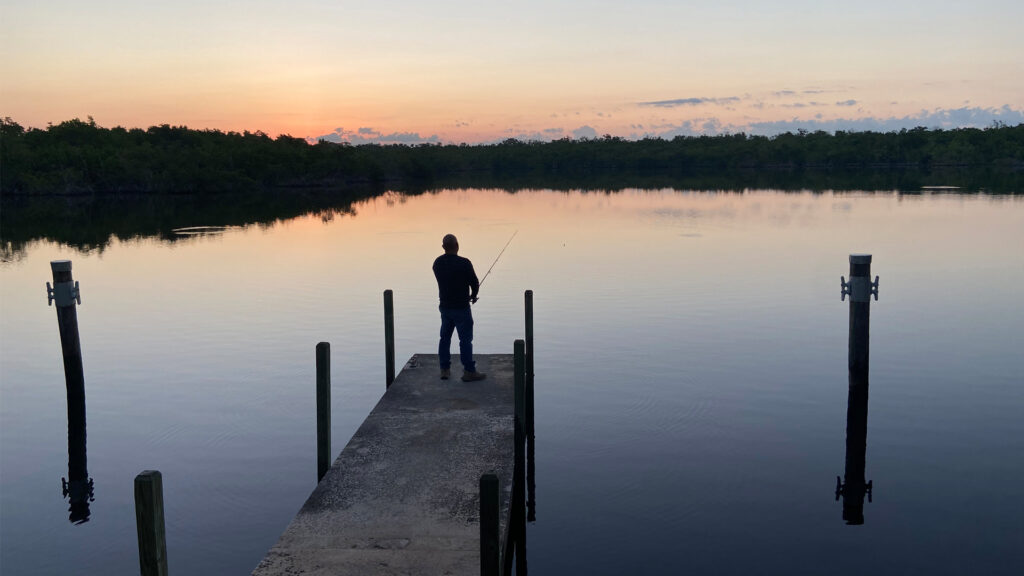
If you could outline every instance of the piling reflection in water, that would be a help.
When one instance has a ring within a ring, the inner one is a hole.
[[[855,378],[851,371],[848,402],[845,470],[844,482],[837,477],[836,500],[841,496],[843,500],[842,518],[850,525],[860,525],[864,523],[864,505],[865,495],[871,503],[873,483],[865,480],[868,399],[868,378],[865,372],[863,379]]]
[[[94,484],[88,473],[87,464],[85,402],[83,389],[81,394],[73,399],[71,393],[68,394],[68,452],[69,456],[68,465],[68,478],[62,478],[62,492],[64,498],[69,498],[69,521],[75,524],[81,524],[87,522],[90,517],[90,503],[94,501]]]
[[[878,294],[878,277],[873,283],[870,279],[871,255],[850,255],[850,283],[841,278],[842,298],[850,296],[849,345],[848,360],[849,382],[846,447],[845,475],[843,479],[837,478],[835,497],[844,499],[842,517],[848,525],[863,525],[865,495],[871,503],[873,484],[865,479],[868,397],[869,383],[869,346],[870,300],[872,296],[877,300]]]

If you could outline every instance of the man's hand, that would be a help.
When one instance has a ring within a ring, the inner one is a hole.
[[[474,304],[478,301],[478,297],[474,296],[473,295],[470,299],[470,301],[473,305]]]

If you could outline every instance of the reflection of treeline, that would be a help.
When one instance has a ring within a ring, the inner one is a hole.
[[[875,172],[889,170],[933,171],[937,168],[969,168],[1013,174],[1008,184],[1016,187],[1024,160],[1024,126],[995,125],[986,129],[929,130],[922,128],[892,132],[798,132],[766,137],[741,134],[630,141],[616,137],[546,142],[507,141],[485,145],[350,145],[321,142],[314,144],[287,136],[272,138],[262,133],[234,133],[161,125],[147,129],[101,128],[92,121],[71,120],[43,129],[25,129],[9,118],[3,120],[0,138],[0,189],[6,194],[241,192],[276,187],[319,187],[358,183],[404,182],[411,184],[462,178],[499,185],[505,180],[548,178],[566,181],[611,178],[626,181],[677,179],[703,175],[745,174],[753,179],[766,172]]]
[[[341,190],[298,190],[218,194],[214,195],[194,194],[93,195],[79,196],[3,196],[0,208],[0,256],[4,260],[16,260],[23,256],[26,245],[36,240],[50,240],[85,251],[102,250],[113,240],[156,238],[167,243],[187,240],[190,236],[180,236],[173,231],[180,228],[199,226],[225,227],[255,225],[264,226],[309,214],[316,214],[325,220],[354,212],[353,203],[380,195],[380,190],[366,188]]]

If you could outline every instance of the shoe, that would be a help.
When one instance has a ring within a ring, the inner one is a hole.
[[[450,376],[450,369],[441,369],[440,376],[441,380],[448,380]]]
[[[486,374],[478,372],[465,372],[461,378],[462,381],[467,382],[478,381],[482,380],[486,378]]]

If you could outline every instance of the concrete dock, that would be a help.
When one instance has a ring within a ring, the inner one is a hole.
[[[488,373],[485,381],[462,383],[457,354],[453,358],[452,379],[440,381],[437,355],[414,354],[341,453],[280,538],[253,572],[253,576],[298,575],[480,574],[479,478],[483,473],[494,472],[499,479],[501,549],[508,533],[513,472],[514,428],[513,355],[475,355],[479,370]]]

